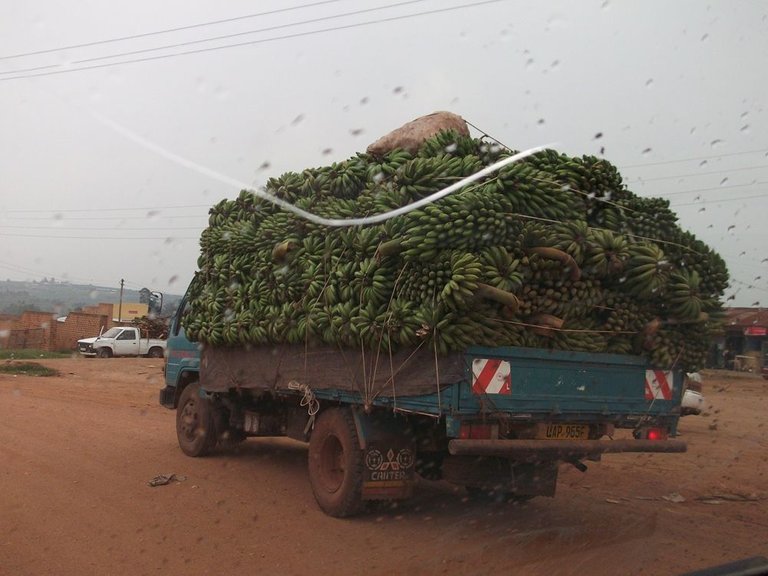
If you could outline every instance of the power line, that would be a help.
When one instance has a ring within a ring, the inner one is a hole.
[[[51,53],[61,51],[94,46],[142,38],[186,30],[233,22],[280,13],[328,4],[336,3],[343,0],[324,0],[291,7],[272,10],[264,12],[244,15],[230,18],[222,19],[142,33],[120,37],[64,46],[56,48],[46,49],[9,55],[0,56],[0,61],[31,56]]]
[[[56,222],[63,222],[87,220],[146,220],[148,216],[115,216],[69,217],[61,219],[55,219],[54,217],[20,216],[5,216],[0,219],[32,221],[50,221],[54,218]],[[157,219],[168,219],[199,218],[207,220],[208,214],[187,215],[158,215]]]
[[[682,206],[699,205],[721,203],[731,202],[735,201],[759,198],[768,198],[768,193],[762,193],[764,194],[723,199],[713,199],[703,200],[698,202],[694,202],[678,204],[669,204],[673,208]]]
[[[665,193],[655,195],[662,197],[677,195],[681,194],[720,190],[734,188],[744,187],[768,184],[765,180],[760,182],[755,182],[744,184],[725,185],[721,186],[712,187],[695,189],[680,191]]]
[[[151,240],[155,241],[178,240],[199,240],[199,237],[186,237],[167,235],[160,237],[130,236],[123,237],[103,236],[72,236],[50,235],[11,234],[0,232],[0,237],[34,238],[47,239],[60,239],[83,240],[137,240],[146,241]]]
[[[735,172],[752,170],[757,169],[768,168],[768,165],[761,165],[759,166],[754,166],[713,171],[690,174],[686,174],[666,176],[650,178],[639,178],[629,181],[629,183],[638,183],[680,178],[692,177],[717,174],[721,174],[725,172]]]
[[[768,154],[768,150],[763,148],[763,149],[729,153],[716,155],[694,157],[676,160],[663,161],[637,164],[620,166],[621,169],[661,165],[672,164],[692,161],[726,157],[742,155],[765,152]]]
[[[140,207],[131,207],[87,208],[63,209],[41,209],[5,208],[4,212],[52,212],[56,213],[67,212],[91,212],[114,211],[161,210],[166,209],[205,208],[207,209],[211,207],[211,204],[194,204],[190,205],[175,205]]]
[[[201,226],[193,226],[191,227],[164,227],[160,228],[156,227],[129,228],[123,227],[118,228],[112,227],[100,227],[78,228],[61,228],[56,231],[64,232],[86,232],[109,231],[115,232],[139,231],[160,232],[168,230],[178,231],[179,230],[202,230]],[[5,225],[3,229],[45,230],[51,230],[51,226],[12,226]]]
[[[362,9],[335,15],[319,17],[297,22],[272,26],[259,29],[175,43],[152,48],[148,48],[130,51],[126,51],[104,56],[100,56],[72,61],[65,66],[94,62],[128,56],[132,56],[164,50],[200,44],[213,41],[229,39],[254,34],[288,28],[351,16],[412,4],[424,2],[426,0],[406,0],[401,2],[378,7]],[[62,68],[66,65],[54,64],[47,66],[1,72],[0,75],[7,74],[15,74],[50,68]]]
[[[8,77],[0,78],[0,82],[13,80],[64,74],[69,73],[117,66],[127,64],[146,62],[181,56],[197,54],[225,49],[248,46],[275,41],[291,39],[342,30],[403,20],[417,17],[430,15],[501,2],[507,0],[483,0],[483,1],[444,8],[440,8],[421,12],[344,25],[268,38],[185,51],[169,54],[143,57],[116,62],[97,64],[75,68],[68,68],[32,74],[22,74]]]

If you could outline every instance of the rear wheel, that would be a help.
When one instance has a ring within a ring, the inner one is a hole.
[[[343,517],[352,515],[362,510],[363,456],[359,444],[353,416],[349,409],[335,408],[325,410],[319,416],[309,441],[309,478],[316,501],[322,510],[330,516]]]
[[[181,394],[176,415],[176,426],[178,442],[181,449],[188,456],[197,457],[206,455],[215,447],[217,438],[216,429],[212,410],[209,401],[199,396],[199,384],[195,382],[186,386]]]
[[[159,347],[152,347],[148,352],[148,357],[153,358],[162,358],[164,355],[163,349]]]

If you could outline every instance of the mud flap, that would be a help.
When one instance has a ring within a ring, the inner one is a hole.
[[[415,479],[415,447],[413,439],[402,420],[393,415],[368,415],[358,410],[353,410],[354,419],[363,456],[364,468],[362,494],[363,500],[396,499],[403,499],[411,496]]]

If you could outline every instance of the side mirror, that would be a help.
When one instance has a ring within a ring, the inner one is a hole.
[[[163,293],[154,291],[156,292],[151,292],[149,299],[148,308],[149,313],[152,314],[158,315],[162,312],[163,298]]]

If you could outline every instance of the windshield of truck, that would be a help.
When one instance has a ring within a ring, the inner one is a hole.
[[[115,2],[0,1],[0,570],[7,574],[190,574],[262,572],[278,574],[679,574],[768,552],[768,226],[768,2],[752,0],[598,0],[530,2],[519,0],[138,0]],[[344,434],[311,451],[308,442],[325,413]],[[19,373],[25,357],[59,372],[47,378]],[[387,499],[411,467],[416,472],[409,498]],[[88,337],[117,338],[124,326],[134,329],[140,345],[125,341],[77,342]],[[327,509],[359,512],[354,518],[334,518]],[[363,460],[348,458],[350,445],[367,451]]]

